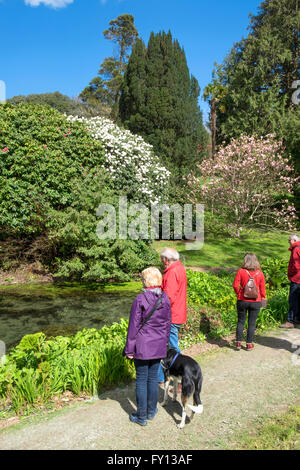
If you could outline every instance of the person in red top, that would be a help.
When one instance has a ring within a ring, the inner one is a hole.
[[[280,328],[294,328],[296,323],[300,321],[300,238],[296,234],[292,234],[289,238],[289,242],[290,246],[289,249],[291,253],[288,268],[288,278],[290,282],[289,303],[289,308],[287,322],[280,326]]]
[[[171,305],[171,327],[169,341],[169,345],[180,353],[178,333],[181,325],[185,323],[187,319],[187,278],[185,269],[179,259],[180,257],[178,252],[172,248],[165,248],[161,253],[161,259],[165,269],[162,282],[162,289],[169,297]],[[162,369],[160,367],[158,381],[161,385],[164,381],[164,375]]]
[[[255,254],[251,253],[245,254],[243,265],[237,272],[233,285],[234,290],[237,295],[237,305],[238,321],[236,331],[236,347],[240,351],[244,326],[248,314],[248,324],[246,346],[247,350],[252,350],[254,347],[253,341],[257,317],[262,306],[266,304],[265,279],[263,273],[260,269],[259,263]],[[257,289],[257,298],[249,298],[244,296],[244,290],[251,276],[253,278]]]

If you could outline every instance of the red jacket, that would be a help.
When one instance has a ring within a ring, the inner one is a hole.
[[[168,296],[170,300],[171,306],[171,320],[173,324],[182,324],[186,322],[187,318],[187,278],[185,269],[179,260],[175,262],[165,270],[162,282],[162,289]]]
[[[240,268],[237,273],[235,279],[233,283],[233,287],[237,295],[238,295],[237,300],[241,300],[249,302],[260,302],[261,300],[266,298],[265,283],[265,279],[262,271],[258,270],[255,271],[249,270],[248,271],[252,278],[253,276],[258,292],[258,298],[254,299],[245,298],[243,294],[243,290],[245,287],[249,279],[250,279],[246,269]],[[255,272],[257,274],[254,276]]]
[[[292,282],[299,284],[300,284],[300,241],[298,241],[291,245],[292,246],[288,249],[291,251],[291,254],[288,267],[288,279]]]

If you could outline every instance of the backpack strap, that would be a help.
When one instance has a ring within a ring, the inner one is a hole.
[[[254,279],[253,278],[260,273],[258,272],[260,271],[255,272],[255,273],[252,277],[250,274],[248,271],[248,270],[245,269],[250,278]]]

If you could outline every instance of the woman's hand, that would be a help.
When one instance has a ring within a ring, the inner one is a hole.
[[[261,303],[262,307],[265,308],[267,307],[267,299],[266,298],[262,298]]]
[[[131,354],[130,354],[126,356],[128,360],[129,359],[133,359],[133,355]]]

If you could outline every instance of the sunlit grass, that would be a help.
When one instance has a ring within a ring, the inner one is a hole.
[[[175,241],[171,240],[153,241],[153,247],[160,253],[163,248],[167,246],[172,246],[180,252],[181,258],[186,267],[192,266],[210,269],[215,268],[232,269],[236,269],[240,267],[245,253],[254,252],[260,261],[266,258],[272,257],[289,259],[288,233],[284,232],[267,232],[255,230],[251,230],[241,235],[240,239],[234,238],[219,238],[215,236],[209,235],[205,237],[203,249],[199,250],[192,250],[193,242]]]

